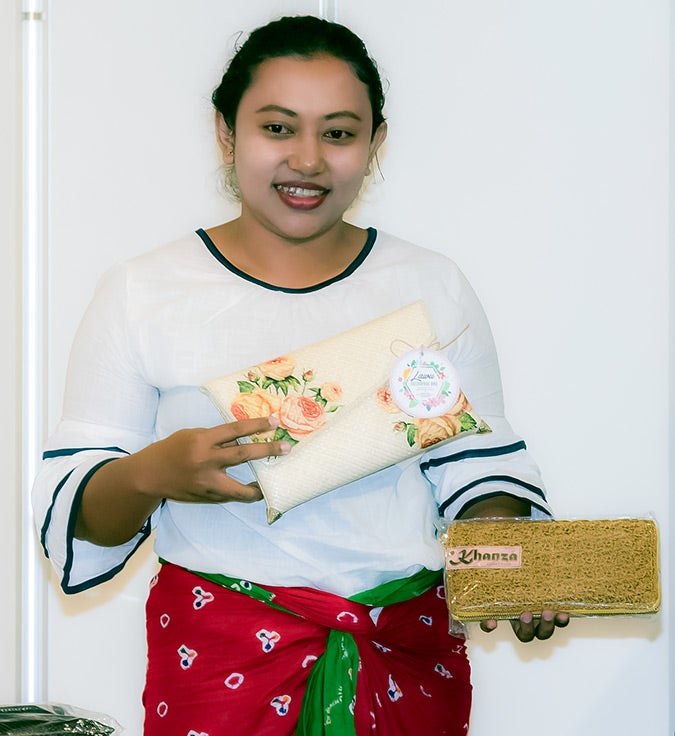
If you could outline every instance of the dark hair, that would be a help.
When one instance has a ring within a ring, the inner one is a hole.
[[[212,101],[216,110],[220,112],[229,128],[234,131],[236,116],[241,99],[250,85],[257,66],[269,59],[291,56],[305,58],[327,55],[333,56],[346,62],[350,65],[358,79],[366,85],[372,109],[372,136],[383,121],[384,94],[380,77],[376,64],[369,54],[362,40],[345,26],[313,16],[284,17],[253,30],[245,42],[236,52],[223,76],[219,85],[212,94]]]

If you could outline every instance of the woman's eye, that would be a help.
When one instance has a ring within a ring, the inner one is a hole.
[[[292,132],[288,127],[282,124],[268,124],[263,126],[265,130],[275,135],[286,135]]]
[[[333,141],[345,141],[353,137],[353,134],[347,131],[339,129],[335,129],[326,132],[325,135],[328,138]]]

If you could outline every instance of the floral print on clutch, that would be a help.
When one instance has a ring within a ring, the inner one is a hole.
[[[289,510],[322,494],[416,455],[428,448],[466,432],[486,432],[490,429],[475,412],[454,378],[456,393],[450,400],[445,379],[451,368],[440,371],[438,394],[443,400],[434,395],[421,402],[427,406],[413,416],[396,403],[390,377],[399,359],[391,347],[396,343],[423,346],[432,345],[436,338],[430,316],[423,302],[417,301],[401,309],[314,344],[207,382],[202,388],[227,421],[272,416],[278,417],[279,425],[274,431],[257,435],[244,441],[287,440],[293,445],[291,454],[272,460],[255,460],[250,463],[266,502],[268,523],[272,523]]]

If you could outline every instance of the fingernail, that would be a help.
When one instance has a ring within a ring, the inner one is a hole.
[[[546,610],[542,612],[542,619],[548,622],[552,621],[554,617],[554,615],[552,611]]]
[[[522,623],[527,624],[531,623],[533,618],[531,613],[527,612],[522,614],[521,613],[520,620]]]
[[[291,445],[288,441],[284,441],[280,443],[280,451],[282,455],[286,455],[290,453],[291,449]]]
[[[271,428],[277,428],[279,425],[279,419],[276,415],[272,415],[268,417],[269,424]]]

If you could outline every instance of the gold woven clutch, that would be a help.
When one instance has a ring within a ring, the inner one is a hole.
[[[616,519],[612,520],[541,521],[521,520],[470,520],[451,523],[441,537],[446,557],[446,597],[451,618],[460,621],[517,618],[524,610],[537,614],[547,609],[583,616],[655,613],[660,607],[659,556],[658,530],[654,522],[647,519]]]
[[[289,455],[250,462],[267,504],[268,523],[272,523],[288,510],[315,497],[420,453],[427,448],[464,432],[490,431],[461,392],[447,414],[432,419],[416,418],[405,413],[394,403],[388,385],[391,369],[399,358],[393,350],[393,345],[430,346],[437,338],[424,302],[419,301],[348,331],[293,352],[210,381],[202,387],[227,421],[274,415],[279,418],[280,425],[275,432],[252,437],[252,441],[287,440],[294,446]]]

